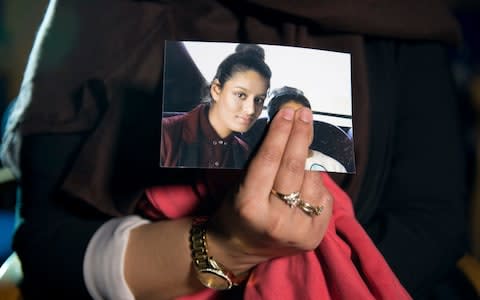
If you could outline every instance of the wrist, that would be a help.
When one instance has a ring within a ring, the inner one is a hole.
[[[274,257],[268,253],[250,243],[248,240],[249,237],[248,230],[242,230],[237,224],[233,230],[227,230],[232,226],[224,223],[217,218],[214,217],[207,222],[207,234],[210,245],[210,252],[236,274],[250,270],[257,265]],[[238,232],[236,234],[231,232]]]
[[[221,290],[230,288],[235,285],[238,285],[248,278],[249,271],[252,266],[251,264],[238,264],[233,261],[235,260],[227,259],[230,256],[225,254],[229,247],[217,247],[223,243],[214,238],[215,235],[207,234],[207,218],[203,217],[198,217],[193,219],[190,234],[190,243],[192,262],[198,278],[202,284],[210,288]]]

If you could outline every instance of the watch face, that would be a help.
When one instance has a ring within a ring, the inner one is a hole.
[[[223,290],[228,289],[232,287],[232,283],[230,279],[224,274],[216,270],[212,269],[207,269],[205,270],[201,270],[197,272],[198,278],[202,284],[210,288],[218,290]]]

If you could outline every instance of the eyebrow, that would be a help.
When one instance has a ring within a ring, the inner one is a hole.
[[[252,92],[248,89],[241,86],[235,86],[232,88],[237,88],[250,93]],[[267,93],[264,93],[259,95],[254,95],[257,97],[261,96],[266,97],[267,95]]]

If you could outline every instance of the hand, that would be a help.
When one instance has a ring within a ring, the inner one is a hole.
[[[332,198],[324,186],[319,172],[309,172],[304,169],[313,130],[311,110],[304,108],[295,111],[287,108],[279,111],[271,123],[266,136],[259,150],[249,165],[244,181],[232,197],[233,201],[226,200],[223,205],[213,218],[207,236],[209,243],[210,253],[231,270],[239,272],[263,261],[276,257],[290,255],[303,251],[311,250],[317,247],[325,234],[332,212]],[[271,194],[272,189],[284,194],[300,191],[302,200],[314,206],[323,206],[323,212],[318,216],[310,216],[297,207],[291,207],[277,197]]]

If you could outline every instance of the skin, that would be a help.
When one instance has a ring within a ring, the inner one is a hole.
[[[236,73],[221,86],[218,80],[214,80],[211,86],[210,92],[213,100],[213,104],[209,111],[209,120],[212,126],[220,137],[224,138],[234,132],[245,132],[251,127],[261,113],[269,84],[268,80],[256,71],[250,70]]]
[[[299,109],[304,107],[305,106],[293,99],[286,102],[280,106],[280,109],[285,108],[290,108],[296,111]],[[308,157],[311,157],[313,154],[312,150],[309,150]],[[313,133],[312,131],[311,141],[313,141]]]
[[[324,186],[319,172],[309,172],[304,170],[304,163],[307,155],[313,128],[311,111],[306,108],[296,110],[285,108],[280,110],[271,122],[269,129],[258,151],[249,166],[235,194],[226,194],[221,206],[214,214],[207,232],[209,254],[227,268],[237,274],[247,271],[260,263],[276,257],[290,255],[314,249],[319,245],[326,231],[332,212],[332,198]],[[125,256],[125,278],[136,299],[170,299],[195,292],[203,288],[196,278],[192,266],[188,241],[191,218],[156,222],[138,227],[131,232]],[[291,208],[271,194],[272,187],[281,193],[301,192],[302,198],[314,205],[324,205],[324,210],[320,216],[310,217],[297,208]]]

